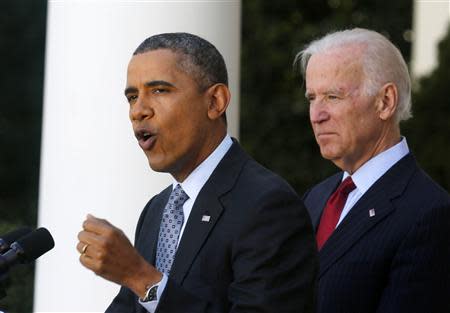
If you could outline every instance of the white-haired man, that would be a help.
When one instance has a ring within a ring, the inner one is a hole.
[[[320,261],[318,303],[318,312],[366,313],[373,312],[450,312],[450,196],[421,170],[410,151],[405,138],[401,136],[399,122],[411,117],[410,80],[407,67],[399,50],[385,37],[374,31],[363,29],[352,29],[332,33],[311,43],[296,56],[296,64],[300,64],[306,83],[306,96],[310,104],[310,119],[315,137],[323,157],[331,161],[342,170],[306,192],[304,199],[315,227]]]

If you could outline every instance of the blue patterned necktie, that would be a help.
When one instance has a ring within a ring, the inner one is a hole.
[[[184,218],[183,209],[183,205],[188,198],[189,198],[180,185],[178,184],[172,191],[170,195],[169,200],[164,209],[160,226],[156,257],[156,268],[161,272],[169,276],[175,253],[178,245],[178,241]]]

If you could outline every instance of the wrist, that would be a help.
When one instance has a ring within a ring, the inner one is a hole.
[[[131,279],[127,285],[127,287],[133,291],[140,299],[143,299],[148,291],[149,288],[159,283],[163,279],[163,274],[158,271],[152,266],[149,264],[147,264],[147,268],[143,271],[141,271]]]
[[[144,296],[145,297],[140,297],[139,300],[141,302],[148,302],[155,301],[159,300],[157,294],[158,296],[158,290],[160,283],[159,281],[157,284],[151,285],[146,286],[146,292]]]

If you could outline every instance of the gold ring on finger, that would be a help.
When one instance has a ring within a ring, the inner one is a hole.
[[[85,254],[87,249],[89,245],[90,244],[85,244],[82,249],[81,254]]]

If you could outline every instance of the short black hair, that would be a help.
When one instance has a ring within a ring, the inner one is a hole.
[[[150,51],[161,49],[167,49],[179,55],[180,59],[179,67],[186,73],[193,76],[201,90],[205,90],[216,83],[222,83],[228,86],[228,78],[226,66],[223,57],[213,44],[198,36],[189,33],[179,32],[174,33],[163,33],[152,36],[146,39],[138,46],[133,55],[141,54]]]

